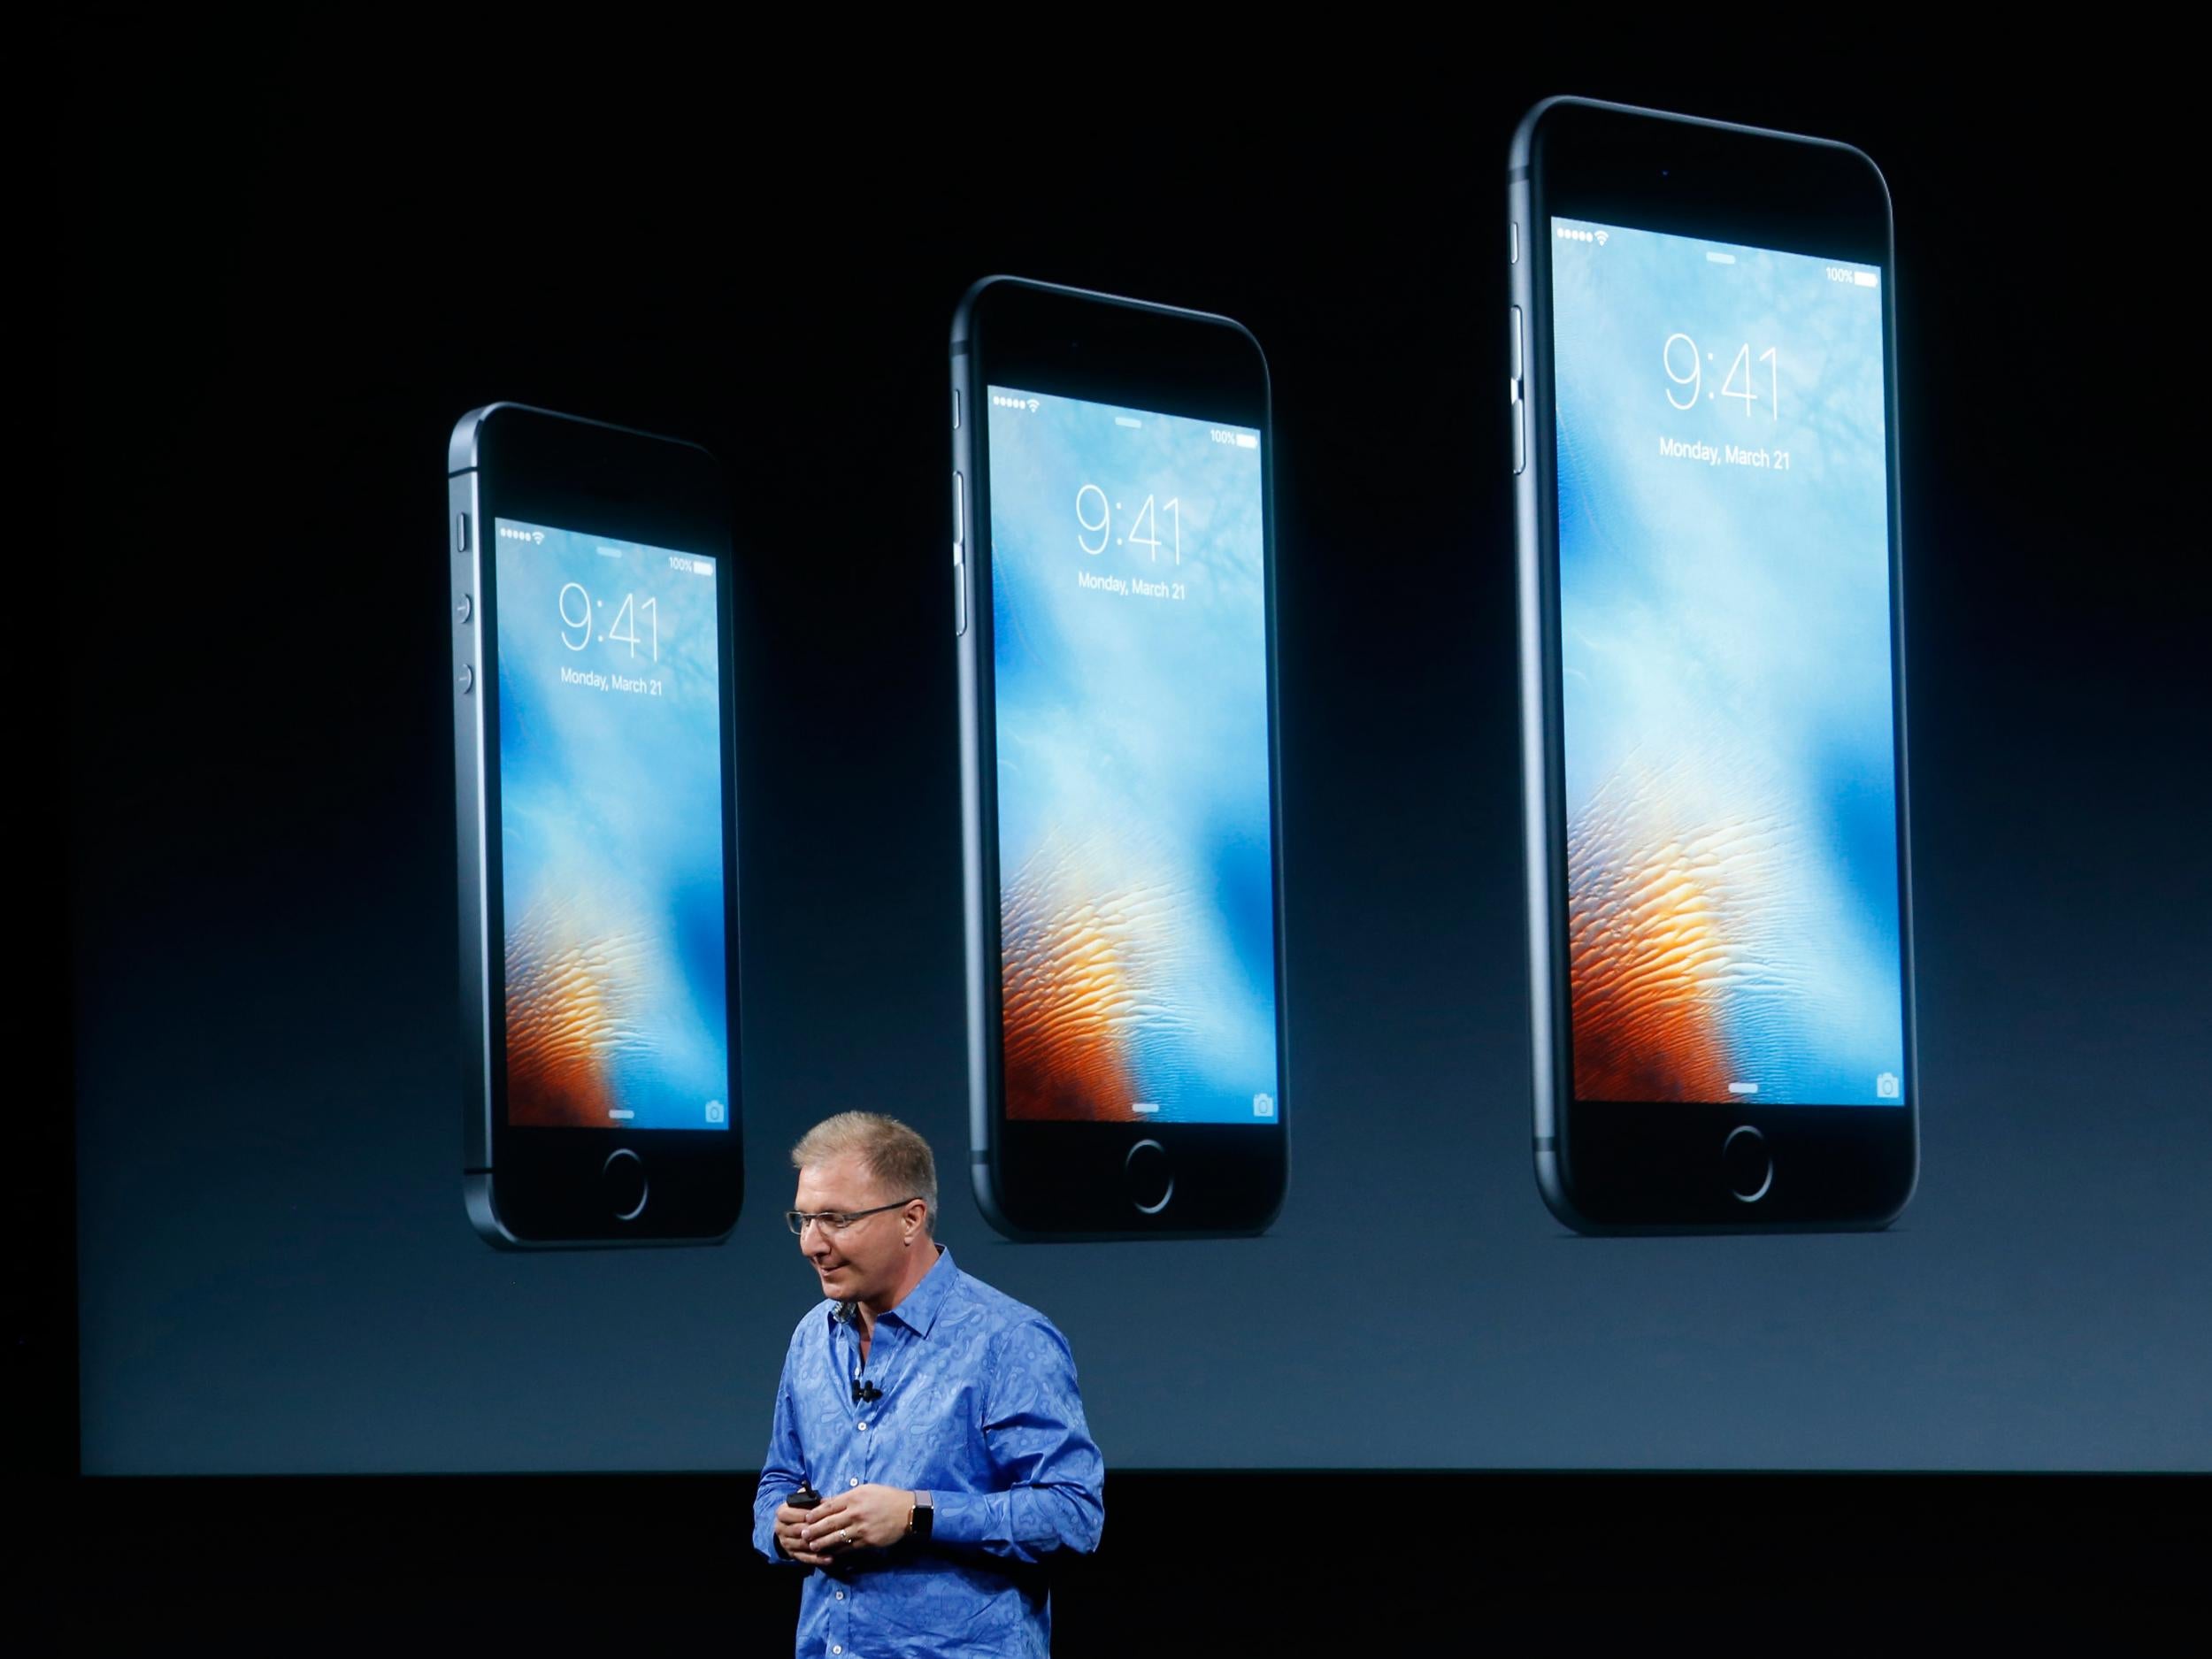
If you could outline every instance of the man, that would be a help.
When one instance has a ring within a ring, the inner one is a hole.
[[[827,1299],[799,1321],[785,1360],[756,1508],[755,1545],[766,1557],[808,1569],[796,1639],[799,1655],[874,1659],[897,1655],[1047,1654],[1050,1609],[1041,1565],[1055,1551],[1092,1551],[1102,1529],[1102,1457],[1087,1433],[1070,1348],[1043,1316],[961,1271],[934,1237],[938,1193],[931,1148],[915,1131],[886,1116],[849,1111],[819,1123],[793,1149],[797,1195],[787,1217]],[[787,1500],[818,1493],[811,1508]]]

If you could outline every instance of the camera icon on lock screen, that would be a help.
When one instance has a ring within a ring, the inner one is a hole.
[[[706,1123],[718,1125],[726,1122],[726,1106],[717,1099],[704,1102],[704,1116]]]
[[[1256,1118],[1272,1118],[1275,1114],[1275,1103],[1272,1096],[1267,1094],[1256,1094],[1252,1100],[1253,1115]]]

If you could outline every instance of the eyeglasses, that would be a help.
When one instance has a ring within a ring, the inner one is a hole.
[[[833,1235],[841,1233],[863,1218],[874,1215],[901,1209],[918,1200],[918,1196],[859,1211],[836,1211],[808,1212],[794,1210],[785,1212],[786,1222],[793,1233],[803,1237],[810,1222],[818,1225],[825,1233]]]

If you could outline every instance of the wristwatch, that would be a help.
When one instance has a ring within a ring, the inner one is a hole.
[[[931,1537],[933,1515],[930,1494],[926,1491],[915,1491],[910,1494],[913,1500],[907,1532],[909,1536],[926,1540]]]

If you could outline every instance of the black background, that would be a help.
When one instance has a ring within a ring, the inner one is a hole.
[[[40,708],[65,707],[71,1018],[78,1178],[87,1469],[706,1468],[736,1474],[588,1482],[98,1483],[61,1542],[111,1567],[161,1559],[211,1617],[265,1570],[352,1594],[458,1559],[506,1583],[515,1619],[604,1606],[563,1547],[585,1535],[686,1618],[716,1603],[774,1647],[790,1604],[734,1545],[766,1417],[752,1325],[782,1331],[811,1294],[795,1263],[732,1279],[726,1253],[665,1256],[660,1298],[744,1375],[723,1401],[656,1398],[634,1341],[589,1311],[636,1302],[617,1256],[549,1286],[467,1237],[457,1192],[419,1178],[455,1137],[442,447],[462,409],[507,397],[702,440],[730,467],[752,618],[744,674],[749,1193],[734,1250],[783,1202],[780,1147],[824,1112],[868,1104],[924,1126],[950,1173],[964,1135],[944,346],[950,306],[974,276],[1001,269],[1230,313],[1254,327],[1274,371],[1296,1170],[1276,1234],[1179,1260],[995,1243],[950,1179],[948,1230],[966,1266],[1054,1313],[1076,1342],[1087,1393],[1164,1467],[2203,1468],[2208,1461],[2205,715],[2193,565],[2165,449],[2192,423],[2187,315],[2157,289],[2183,244],[2162,91],[2116,54],[1993,80],[1804,40],[1741,58],[1500,41],[1478,66],[1407,39],[1263,75],[1240,51],[1154,60],[1102,44],[1003,66],[914,48],[895,76],[783,43],[648,31],[532,46],[494,27],[405,42],[326,26],[274,35],[69,32],[50,56],[58,544],[32,562],[74,595],[26,617]],[[1503,150],[1522,109],[1562,89],[1847,138],[1881,164],[1896,200],[1925,1177],[1897,1230],[1869,1239],[1581,1241],[1549,1221],[1529,1177],[1504,364]],[[1063,1639],[1213,1585],[1204,1563],[1326,1563],[1344,1606],[1438,1588],[1418,1539],[1471,1539],[1505,1577],[1601,1569],[1652,1586],[1709,1567],[1673,1517],[1739,1534],[1765,1586],[1916,1571],[2036,1578],[2061,1559],[2119,1564],[2152,1532],[2144,1488],[1851,1485],[1122,1476],[1103,1553],[1061,1598]],[[465,1313],[488,1371],[432,1389],[361,1386],[362,1323],[438,1333]],[[65,1463],[76,1301],[62,1261],[19,1350],[52,1386],[31,1455]],[[465,1247],[514,1283],[505,1302],[415,1306],[416,1267]],[[566,1353],[505,1411],[484,1386],[564,1310],[584,1310]],[[1377,1493],[1412,1533],[1367,1540]],[[1203,1614],[1234,1630],[1256,1589]]]

